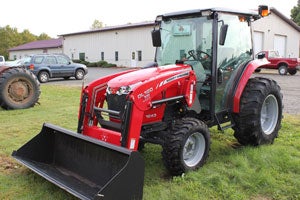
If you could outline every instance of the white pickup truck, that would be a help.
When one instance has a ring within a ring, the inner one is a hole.
[[[5,60],[4,56],[1,56],[0,54],[0,66],[1,66],[5,64]]]

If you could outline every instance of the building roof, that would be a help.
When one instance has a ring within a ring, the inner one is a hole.
[[[299,32],[300,32],[300,26],[299,26],[294,22],[286,17],[286,16],[281,13],[276,9],[273,7],[270,8],[271,13],[273,13],[277,15],[278,16],[287,23],[294,28]]]
[[[150,26],[154,26],[156,22],[152,21],[146,21],[148,22],[132,23],[131,23],[123,25],[113,26],[109,26],[97,29],[90,30],[78,32],[64,34],[58,35],[63,37],[65,36],[68,36],[81,35],[85,34],[102,32],[116,30],[126,29],[139,27]],[[273,13],[280,17],[283,20],[298,31],[300,31],[300,26],[299,26],[294,22],[290,19],[289,19],[284,15],[278,11],[278,10],[273,7],[270,8],[271,13]],[[216,7],[215,9],[217,9]]]
[[[133,28],[143,27],[148,26],[152,26],[154,25],[154,21],[147,21],[149,22],[132,23],[127,24],[123,25],[113,26],[101,27],[103,28],[95,29],[86,31],[71,33],[58,35],[61,36],[68,36],[79,35],[93,33],[103,32],[108,31],[117,30]]]
[[[8,50],[11,51],[25,50],[38,49],[54,48],[58,48],[62,47],[63,38],[62,40],[62,38],[58,38],[58,39],[40,40],[31,42],[21,45],[11,48]]]

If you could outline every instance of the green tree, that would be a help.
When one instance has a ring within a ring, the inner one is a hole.
[[[298,5],[293,7],[293,9],[291,11],[291,17],[294,22],[300,26],[300,0],[298,0]]]
[[[22,39],[22,43],[26,43],[31,42],[37,40],[37,38],[34,34],[30,33],[31,32],[27,29],[24,29],[26,30],[22,30],[24,31],[20,33],[20,35]]]
[[[37,38],[37,40],[47,40],[52,38],[45,33],[41,33]]]
[[[22,39],[19,34],[17,30],[17,28],[12,28],[8,25],[0,29],[0,55],[2,55],[6,57],[7,60],[8,56],[8,49],[14,46],[19,45],[22,40]]]
[[[94,29],[98,29],[103,27],[103,22],[99,21],[100,20],[95,19],[92,25],[91,29],[93,30]]]
[[[24,44],[30,42],[38,40],[43,40],[50,39],[50,38],[47,34],[43,33],[38,36],[37,36],[33,34],[27,29],[23,30],[23,32],[19,33],[17,29],[18,28],[13,28],[8,25],[4,27],[0,27],[0,55],[6,56],[5,57],[7,60],[9,55],[8,49]]]

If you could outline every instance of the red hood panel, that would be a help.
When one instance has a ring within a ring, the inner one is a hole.
[[[188,65],[168,65],[166,66],[154,67],[135,71],[125,74],[122,75],[112,79],[108,82],[108,86],[113,88],[118,87],[131,85],[136,83],[145,81],[158,76],[162,74],[163,73],[172,72],[176,71],[190,68],[190,66]]]

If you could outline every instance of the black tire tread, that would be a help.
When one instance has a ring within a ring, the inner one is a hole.
[[[210,145],[210,138],[209,131],[207,125],[203,122],[197,119],[188,117],[190,118],[183,118],[175,122],[172,128],[168,134],[167,134],[165,139],[165,143],[163,147],[162,155],[164,164],[169,171],[173,175],[180,175],[185,172],[191,170],[195,170],[203,165],[206,161],[208,157]],[[182,163],[180,155],[184,144],[183,143],[186,134],[197,129],[201,129],[202,133],[203,131],[207,140],[208,140],[205,154],[204,154],[202,159],[199,164],[191,169],[187,169],[187,167]]]
[[[278,132],[281,127],[282,109],[282,96],[280,87],[277,85],[276,81],[270,79],[259,77],[254,78],[250,78],[248,82],[241,97],[240,104],[240,113],[233,115],[236,124],[233,128],[235,132],[234,133],[235,138],[243,145],[252,145],[256,146],[262,144],[273,143],[274,139],[278,136]],[[261,129],[260,116],[262,105],[265,99],[269,94],[273,94],[277,98],[279,109],[279,114],[277,124],[273,133],[269,135],[265,135]]]
[[[31,72],[21,67],[11,67],[6,70],[0,74],[0,106],[4,109],[22,109],[32,107],[38,102],[40,95],[41,91],[40,88],[40,84],[38,81],[36,76]],[[5,89],[7,85],[10,78],[15,78],[13,77],[18,77],[22,78],[27,81],[29,81],[31,85],[32,83],[33,93],[32,98],[27,102],[23,104],[17,104],[13,103],[7,99],[8,94],[6,93]]]

